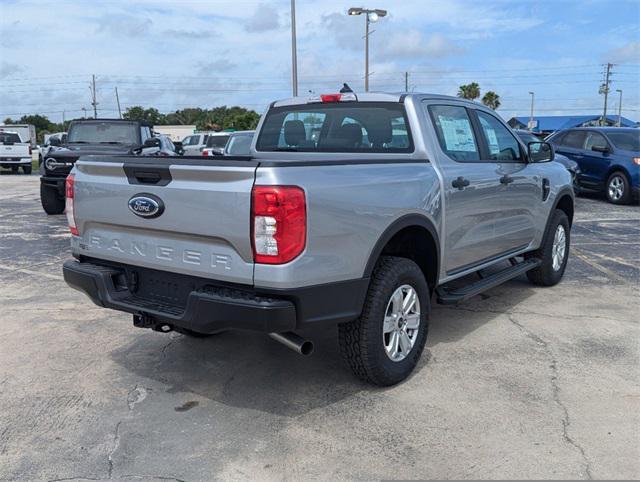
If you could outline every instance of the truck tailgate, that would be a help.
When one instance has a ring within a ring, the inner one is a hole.
[[[235,161],[208,161],[187,158],[89,157],[75,164],[75,215],[80,235],[71,241],[74,254],[224,281],[253,285],[253,261],[250,233],[251,190],[254,182],[257,163],[251,160]],[[165,208],[159,216],[151,218],[134,213],[129,204],[130,199],[147,195],[159,201]]]

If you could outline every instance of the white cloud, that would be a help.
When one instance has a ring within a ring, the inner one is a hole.
[[[381,53],[392,58],[405,58],[403,59],[424,57],[437,58],[443,58],[462,53],[463,49],[455,44],[445,36],[439,33],[432,34],[427,38],[419,31],[414,29],[403,32],[394,33],[387,39],[381,43]]]
[[[617,63],[634,62],[638,62],[640,58],[640,41],[631,41],[620,47],[612,49],[604,54],[603,59],[605,61]]]
[[[271,5],[265,4],[259,4],[254,13],[248,19],[245,24],[245,29],[249,32],[264,32],[278,29],[280,25],[278,10]]]

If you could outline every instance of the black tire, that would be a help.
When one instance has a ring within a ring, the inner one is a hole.
[[[608,177],[605,189],[605,195],[608,202],[615,204],[630,204],[632,194],[629,180],[623,171],[615,171]],[[621,195],[617,194],[618,191],[612,186],[615,181],[622,190]]]
[[[51,187],[41,184],[40,189],[40,194],[42,207],[47,214],[52,215],[63,214],[65,207],[65,201],[64,197],[60,197],[56,188]]]
[[[416,263],[408,259],[388,256],[384,256],[379,259],[373,272],[362,312],[359,318],[351,322],[339,325],[339,346],[343,359],[357,377],[372,384],[387,386],[399,383],[410,375],[420,358],[427,338],[430,303],[430,292],[423,273]],[[383,324],[388,303],[396,290],[404,284],[409,285],[416,291],[420,305],[420,323],[413,346],[402,361],[393,361],[386,353],[384,346]]]
[[[14,173],[18,173],[19,169],[19,166],[11,166],[11,171]]]
[[[32,166],[30,165],[25,165],[24,167],[23,165],[23,170],[24,174],[29,175],[32,173]]]
[[[537,285],[544,286],[552,286],[558,283],[562,278],[568,261],[570,245],[570,227],[568,217],[563,211],[556,209],[553,213],[542,246],[536,251],[528,254],[527,257],[536,257],[542,260],[541,265],[534,269],[527,272],[527,276],[530,282]],[[554,241],[559,226],[563,226],[565,235],[565,246],[564,257],[558,269],[554,269],[553,260]]]
[[[194,338],[207,338],[215,335],[219,333],[210,333],[212,334],[202,333],[196,332],[189,329],[178,327],[173,327],[174,331],[183,335],[188,336]]]

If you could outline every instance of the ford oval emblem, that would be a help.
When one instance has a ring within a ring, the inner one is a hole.
[[[136,215],[145,218],[155,218],[161,215],[164,210],[164,204],[160,198],[152,194],[144,193],[134,195],[129,201],[128,204],[129,209]]]

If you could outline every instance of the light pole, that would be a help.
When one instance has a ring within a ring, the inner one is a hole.
[[[618,119],[617,126],[620,127],[621,127],[621,122],[622,102],[622,90],[620,89],[616,89],[616,93],[617,91],[619,94],[619,98],[618,115]]]
[[[530,96],[531,94],[531,102],[530,115],[529,126],[528,126],[530,131],[533,130],[534,120],[534,100],[535,96],[534,92],[529,91]]]
[[[365,92],[369,92],[369,39],[370,31],[369,26],[370,22],[376,22],[379,18],[387,15],[387,10],[377,9],[351,8],[348,11],[348,15],[353,16],[365,14],[365,80],[364,78],[365,86]]]
[[[292,92],[294,97],[298,95],[297,63],[297,51],[296,30],[295,7],[295,0],[291,0],[291,32],[292,40],[291,44],[292,48]]]

